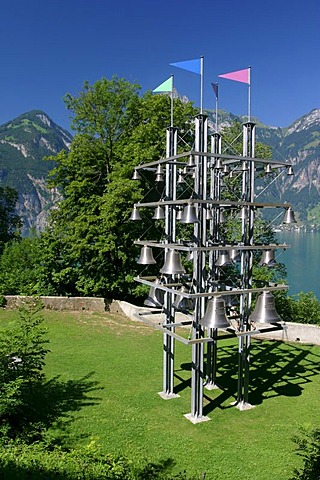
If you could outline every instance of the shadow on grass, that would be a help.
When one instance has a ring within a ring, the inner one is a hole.
[[[59,429],[61,438],[68,426],[73,421],[73,417],[72,413],[78,411],[84,407],[97,404],[101,399],[96,396],[96,392],[103,389],[98,382],[92,379],[94,372],[90,372],[85,376],[77,380],[61,380],[59,376],[53,378],[43,383],[33,387],[31,391],[26,394],[24,401],[24,410],[13,421],[15,422],[14,429],[17,432],[23,432],[33,440],[40,439],[43,432],[53,426]]]
[[[254,340],[251,345],[249,383],[249,402],[254,405],[260,404],[267,399],[279,396],[298,396],[302,394],[305,384],[311,382],[313,377],[320,374],[320,356],[313,353],[307,345],[286,344],[282,342],[261,340]],[[229,408],[230,402],[236,399],[237,395],[238,375],[238,343],[232,345],[218,345],[217,356],[217,373],[216,382],[220,389],[213,392],[220,392],[213,400],[209,395],[203,394],[207,404],[204,408],[205,416],[215,408]],[[182,363],[175,373],[175,377],[178,382],[175,388],[176,393],[180,392],[186,388],[191,388],[190,374],[192,367],[192,363]],[[225,404],[230,399],[228,406]]]

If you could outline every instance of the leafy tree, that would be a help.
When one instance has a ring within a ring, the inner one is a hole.
[[[139,87],[115,76],[112,80],[102,79],[91,87],[87,82],[78,97],[66,95],[66,104],[73,115],[73,127],[77,133],[73,140],[70,152],[61,151],[54,159],[57,163],[50,176],[50,185],[59,188],[63,198],[52,216],[50,227],[41,239],[50,261],[42,260],[43,271],[50,265],[50,272],[44,273],[49,289],[57,294],[111,296],[115,298],[129,298],[138,289],[132,278],[137,274],[136,260],[138,250],[133,241],[141,236],[148,228],[152,238],[158,238],[160,234],[154,222],[150,223],[150,213],[146,213],[144,222],[129,222],[132,206],[150,191],[150,177],[146,176],[141,183],[131,180],[134,167],[140,163],[160,158],[165,153],[165,131],[170,122],[170,99],[165,95],[155,96],[149,93],[139,98],[138,91]],[[188,143],[188,134],[195,112],[191,104],[184,104],[179,100],[175,100],[175,123],[184,136],[184,141]]]
[[[41,263],[41,251],[39,248],[39,242],[37,238],[28,238],[30,237],[19,240],[15,240],[6,244],[3,252],[0,258],[0,294],[13,295],[30,295],[42,293],[39,289],[39,266]]]
[[[13,188],[9,187],[4,187],[0,186],[0,255],[3,250],[5,244],[11,240],[15,238],[19,237],[19,229],[21,225],[21,221],[18,215],[16,214],[15,209],[18,197],[17,192]]]

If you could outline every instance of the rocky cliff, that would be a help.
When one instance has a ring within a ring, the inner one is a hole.
[[[32,228],[41,231],[46,225],[48,211],[59,198],[58,192],[46,188],[46,180],[48,172],[55,164],[51,161],[45,161],[44,157],[55,154],[62,149],[68,149],[72,140],[71,135],[52,121],[47,114],[41,111],[35,110],[22,115],[0,127],[0,180],[1,184],[13,187],[17,190],[19,198],[16,212],[21,216],[23,223],[22,234],[27,235]]]
[[[48,216],[48,212],[59,199],[58,191],[48,189],[46,185],[47,174],[54,167],[54,162],[44,160],[46,156],[51,156],[63,149],[69,149],[72,139],[71,134],[54,123],[47,114],[36,109],[0,126],[0,184],[13,187],[18,191],[19,199],[17,210],[23,221],[23,234],[28,235],[31,229],[41,231],[45,228]],[[272,182],[274,176],[270,178],[270,186],[264,195],[265,199],[274,201],[275,198],[292,203],[301,222],[320,227],[320,109],[315,109],[298,119],[286,128],[271,127],[261,124],[258,119],[252,120],[256,123],[257,140],[266,144],[272,148],[274,159],[287,160],[293,163],[295,176],[288,176],[284,173]],[[235,120],[242,122],[247,120],[227,112],[219,111],[219,127],[229,126]],[[209,124],[214,129],[214,112],[209,112]]]

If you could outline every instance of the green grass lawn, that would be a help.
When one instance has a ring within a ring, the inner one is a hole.
[[[249,400],[256,408],[241,412],[230,404],[235,400],[237,381],[237,344],[235,340],[220,341],[218,352],[218,382],[222,389],[205,392],[204,413],[212,420],[194,425],[183,416],[190,411],[191,348],[176,342],[175,369],[175,387],[181,398],[164,400],[157,394],[162,388],[162,334],[145,325],[117,315],[90,313],[61,313],[45,311],[45,325],[48,329],[50,342],[45,371],[48,381],[47,402],[51,407],[51,420],[60,419],[59,429],[64,428],[74,441],[87,444],[94,440],[112,454],[120,453],[130,458],[138,458],[156,461],[171,458],[175,460],[177,470],[200,476],[201,472],[206,472],[206,479],[227,480],[289,480],[294,468],[301,466],[301,459],[297,456],[292,438],[303,428],[319,427],[320,387],[320,347],[265,341],[253,341]],[[0,321],[3,326],[16,316],[18,312],[0,310]]]

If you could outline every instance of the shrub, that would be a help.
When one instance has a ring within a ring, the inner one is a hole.
[[[23,445],[11,444],[0,449],[0,478],[6,478],[6,480],[18,480],[22,479],[43,480],[53,479],[58,480],[76,480],[80,479],[93,480],[188,480],[184,473],[172,474],[173,461],[169,459],[156,463],[147,463],[143,465],[136,465],[128,459],[121,457],[113,457],[105,454],[94,442],[86,446],[68,450],[56,447],[50,450],[44,447],[43,443],[36,443],[32,445]]]
[[[45,356],[48,351],[45,346],[48,342],[45,336],[45,332],[42,326],[43,318],[40,313],[43,307],[41,301],[33,298],[23,302],[19,310],[19,320],[1,333],[0,340],[0,427],[3,435],[13,437],[22,433],[25,429],[30,430],[34,415],[33,408],[30,398],[34,389],[43,381],[43,370]]]
[[[292,321],[300,323],[313,324],[320,324],[320,302],[316,296],[313,292],[300,292],[291,303],[291,309]]]
[[[303,457],[304,461],[302,468],[300,470],[294,469],[294,476],[290,480],[320,480],[320,430],[317,429],[310,432],[305,432],[301,437],[293,439],[298,446],[299,455]]]

